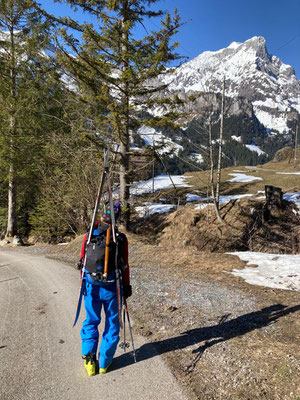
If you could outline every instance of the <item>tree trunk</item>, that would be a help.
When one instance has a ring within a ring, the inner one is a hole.
[[[130,217],[129,194],[129,184],[128,175],[130,159],[129,121],[129,101],[128,84],[125,77],[122,87],[123,90],[122,97],[123,119],[121,128],[120,149],[120,200],[123,206],[124,224],[126,229],[129,230]],[[122,42],[121,46],[122,56],[122,64],[123,80],[129,65],[127,56],[128,36],[128,0],[122,0]]]
[[[294,168],[296,168],[297,162],[297,153],[298,137],[298,121],[296,125],[295,135],[295,139],[294,154]]]
[[[217,172],[216,193],[216,201],[218,209],[219,209],[220,186],[221,178],[221,173],[222,165],[221,167],[222,160],[222,156],[223,136],[224,118],[225,98],[225,76],[223,80],[222,101],[221,115],[220,126],[219,147],[218,163],[217,168]]]
[[[212,137],[212,128],[211,121],[209,121],[209,139],[210,159],[210,182],[211,194],[213,201],[216,214],[218,220],[221,221],[222,221],[222,219],[219,212],[219,206],[216,201],[215,191],[214,184],[214,163],[213,156]]]
[[[129,201],[129,184],[128,180],[129,160],[129,141],[125,142],[125,144],[122,139],[120,146],[120,200],[123,207],[124,223],[126,229],[129,230],[130,213],[129,204],[128,199]]]
[[[17,205],[16,186],[16,181],[14,173],[14,169],[13,165],[10,166],[9,175],[8,197],[8,219],[6,237],[11,238],[16,235],[17,235]]]
[[[14,158],[14,137],[16,134],[15,107],[16,97],[16,80],[15,57],[14,27],[15,26],[11,25],[10,30],[10,55],[11,59],[10,76],[10,91],[11,95],[10,114],[10,124],[9,128],[10,142],[10,150],[11,162],[9,170],[8,200],[8,216],[7,229],[6,236],[10,238],[17,234],[17,189],[16,174],[15,167],[13,162]]]

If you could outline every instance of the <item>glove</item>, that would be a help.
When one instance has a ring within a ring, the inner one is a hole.
[[[81,270],[83,267],[83,261],[81,258],[80,260],[77,264],[76,266],[78,270]]]
[[[123,295],[125,299],[126,299],[132,295],[132,289],[131,285],[124,285],[123,290]]]

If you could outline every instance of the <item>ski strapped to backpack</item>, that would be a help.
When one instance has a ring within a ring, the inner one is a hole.
[[[92,221],[90,228],[88,237],[87,244],[89,244],[91,240],[93,231],[95,224],[98,211],[101,199],[105,181],[107,179],[109,172],[108,162],[109,156],[109,152],[106,148],[104,151],[104,163],[103,172],[101,178],[94,209]],[[85,273],[87,258],[86,253],[85,255],[83,265],[81,272],[81,277],[79,295],[75,318],[73,325],[74,328],[78,320],[80,314],[82,299],[85,287],[84,283],[85,279]]]
[[[111,265],[110,264],[110,249],[113,248],[112,255],[114,255],[114,264],[116,283],[116,292],[117,296],[118,312],[120,328],[124,330],[124,341],[120,346],[126,351],[130,344],[126,342],[125,327],[125,315],[126,313],[129,330],[134,361],[136,362],[136,354],[133,339],[132,329],[130,319],[127,302],[123,292],[121,296],[121,286],[120,282],[122,278],[119,267],[120,263],[118,251],[119,238],[122,234],[117,233],[116,226],[116,221],[109,172],[108,160],[109,158],[109,150],[104,150],[104,166],[98,192],[92,220],[86,245],[86,249],[87,249],[92,240],[95,224],[105,182],[107,183],[107,192],[109,201],[110,223],[106,233],[104,264],[104,270],[100,280],[106,281],[108,277]],[[79,318],[83,294],[84,292],[85,272],[87,268],[87,250],[84,258],[83,267],[81,273],[81,278],[80,291],[75,320],[73,326],[75,326]],[[122,318],[122,306],[123,308],[123,321]]]

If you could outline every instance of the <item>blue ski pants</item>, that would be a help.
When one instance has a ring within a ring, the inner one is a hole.
[[[96,354],[98,345],[99,335],[98,326],[101,321],[101,312],[103,307],[105,315],[105,325],[99,350],[99,364],[100,368],[106,368],[111,362],[115,353],[120,338],[119,335],[120,328],[118,314],[118,305],[116,287],[116,282],[110,283],[91,283],[87,280],[86,284],[85,301],[86,318],[83,323],[81,331],[82,349],[82,355],[86,355],[90,353]]]

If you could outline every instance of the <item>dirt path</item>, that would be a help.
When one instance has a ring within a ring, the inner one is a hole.
[[[138,362],[134,364],[130,355],[119,350],[111,370],[107,375],[87,376],[80,355],[80,327],[84,312],[81,315],[81,319],[76,327],[72,328],[79,283],[78,272],[62,262],[51,260],[41,256],[11,251],[0,251],[0,313],[1,317],[0,334],[0,352],[1,356],[0,375],[0,400],[55,399],[110,399],[119,400],[187,399],[162,359],[151,344],[147,343],[141,336],[135,335],[135,344],[138,351]]]
[[[130,299],[130,311],[135,323],[134,329],[136,339],[140,335],[147,339],[145,343],[137,342],[139,363],[130,366],[130,357],[122,355],[116,359],[118,367],[125,367],[105,376],[105,380],[87,380],[78,357],[79,331],[69,330],[73,321],[74,305],[77,296],[78,272],[69,274],[70,267],[57,262],[58,267],[51,267],[51,262],[46,269],[55,268],[54,286],[60,285],[64,279],[75,280],[68,289],[60,286],[59,293],[54,295],[54,287],[41,297],[40,303],[59,305],[53,297],[60,295],[61,318],[67,321],[60,334],[56,333],[50,347],[56,350],[55,368],[59,351],[72,354],[72,370],[67,373],[78,376],[73,394],[79,382],[93,383],[99,389],[104,381],[111,389],[114,379],[118,382],[132,376],[133,370],[145,364],[147,371],[140,382],[153,388],[164,383],[164,375],[151,364],[160,360],[156,355],[160,355],[167,364],[190,398],[200,400],[300,400],[300,292],[266,288],[249,285],[240,278],[235,277],[229,272],[234,268],[241,268],[245,264],[234,256],[218,253],[192,252],[171,252],[162,247],[133,243],[130,249],[130,258],[133,295]],[[45,254],[75,264],[78,258],[77,251],[73,251],[73,256],[67,251],[57,248],[32,246],[10,250],[11,254]],[[175,398],[180,391],[175,384],[167,398]],[[64,303],[62,294],[64,290],[72,292],[71,299]],[[39,317],[49,322],[55,316],[45,313]],[[159,398],[163,398],[164,389],[158,388]],[[51,378],[53,383],[60,380],[59,374]],[[155,385],[147,379],[154,374]],[[141,393],[135,389],[129,393]],[[64,344],[59,343],[60,339],[65,340]],[[6,311],[1,308],[1,316]]]

